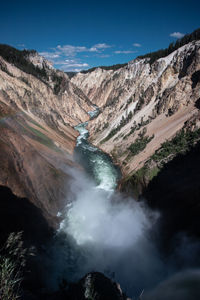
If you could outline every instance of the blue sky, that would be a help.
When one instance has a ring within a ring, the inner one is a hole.
[[[22,0],[20,1],[5,1],[1,3],[0,12],[0,43],[5,43],[20,48],[35,49],[40,53],[53,62],[56,68],[60,68],[66,71],[86,69],[96,66],[103,65],[110,65],[129,61],[142,54],[162,48],[167,47],[170,42],[175,41],[177,37],[181,37],[181,34],[189,33],[200,27],[200,0],[164,1],[141,1],[127,0],[121,1],[105,0],[81,1],[77,0],[71,1]]]

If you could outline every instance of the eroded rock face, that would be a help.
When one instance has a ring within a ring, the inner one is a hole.
[[[88,116],[87,111],[92,110],[91,103],[85,95],[75,86],[70,82],[66,74],[60,71],[50,69],[46,66],[45,72],[47,74],[44,80],[42,80],[30,74],[26,73],[5,61],[1,56],[0,59],[0,96],[1,100],[12,107],[17,107],[23,111],[29,112],[33,116],[41,121],[44,120],[44,122],[52,126],[59,127],[63,125],[69,124],[72,126],[76,125],[81,122],[87,121],[89,117]]]
[[[75,165],[73,161],[73,152],[78,134],[72,127],[81,122],[87,121],[89,117],[87,111],[92,110],[91,102],[75,85],[70,82],[66,74],[60,71],[55,70],[48,61],[41,57],[34,51],[27,52],[23,63],[27,61],[27,66],[19,68],[0,57],[0,170],[0,184],[9,187],[16,196],[26,198],[42,211],[41,212],[49,224],[55,228],[58,223],[57,213],[67,202],[68,183],[70,178],[69,172],[65,171]],[[31,74],[27,74],[29,66]]]
[[[53,66],[53,64],[42,56],[38,54],[35,50],[29,50],[31,51],[27,51],[26,59],[32,63],[37,67],[41,69],[43,69],[43,68],[51,70],[54,69]]]
[[[4,103],[0,101],[0,112],[1,116],[0,125],[0,167],[1,171],[0,176],[0,184],[9,187],[18,197],[26,197],[36,206],[41,209],[46,218],[52,225],[56,225],[57,213],[67,199],[67,184],[69,177],[59,166],[64,165],[69,168],[73,165],[72,153],[74,148],[77,134],[72,128],[61,135],[47,126],[42,126],[33,119],[28,116],[17,109],[12,109]]]
[[[148,62],[148,59],[137,59],[132,61],[126,66],[116,71],[97,69],[90,73],[83,74],[79,73],[70,80],[83,90],[93,103],[100,107],[102,112],[96,119],[89,122],[89,129],[92,143],[99,146],[105,151],[109,153],[120,163],[123,173],[127,175],[142,167],[149,158],[160,146],[166,139],[170,139],[183,127],[185,122],[193,120],[193,125],[199,127],[200,123],[198,109],[195,103],[199,99],[200,95],[199,89],[200,87],[199,77],[200,61],[200,41],[196,41],[183,46],[166,57],[158,59],[151,66]],[[145,150],[134,155],[129,151],[129,147],[141,136],[152,137],[151,141],[147,143]]]

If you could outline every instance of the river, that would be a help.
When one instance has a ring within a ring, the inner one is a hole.
[[[74,127],[80,134],[77,140],[77,144],[75,150],[75,159],[79,164],[83,166],[89,176],[93,179],[95,183],[97,188],[100,188],[106,191],[114,191],[117,185],[117,181],[119,180],[120,176],[120,172],[119,168],[114,165],[110,157],[95,146],[91,145],[88,141],[89,134],[87,128],[87,122]]]
[[[59,282],[64,278],[68,281],[77,281],[88,272],[95,271],[102,272],[113,279],[120,283],[124,291],[131,296],[138,296],[144,288],[149,288],[153,286],[163,278],[163,266],[160,260],[159,255],[149,236],[149,232],[155,218],[153,214],[146,209],[143,203],[139,203],[133,199],[126,197],[115,190],[119,179],[121,175],[118,167],[114,165],[110,157],[99,149],[88,142],[89,135],[86,122],[75,127],[80,133],[77,139],[77,144],[75,150],[74,158],[84,169],[75,169],[67,170],[68,174],[70,173],[72,178],[67,190],[71,200],[67,205],[66,209],[62,214],[62,219],[55,243],[51,250],[54,252],[52,260],[55,262],[54,268],[50,273],[55,277],[47,281],[53,286],[55,279]]]

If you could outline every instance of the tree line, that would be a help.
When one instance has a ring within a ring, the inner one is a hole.
[[[165,49],[163,49],[153,52],[148,53],[144,55],[139,56],[136,58],[142,59],[146,58],[150,58],[149,62],[150,64],[154,63],[157,59],[164,57],[170,54],[174,51],[181,47],[190,42],[195,41],[200,39],[200,28],[198,28],[198,29],[191,33],[192,34],[188,34],[184,35],[181,39],[179,39],[175,42],[170,43],[169,47]]]
[[[30,74],[41,79],[45,79],[48,80],[48,77],[45,69],[44,68],[40,69],[40,68],[34,65],[34,64],[27,60],[28,55],[36,53],[36,51],[34,50],[25,50],[21,51],[15,48],[5,44],[0,44],[0,56],[1,56],[8,62],[12,64],[18,68],[26,73]]]

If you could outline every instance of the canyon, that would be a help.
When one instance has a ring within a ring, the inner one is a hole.
[[[160,148],[161,144],[170,139],[182,128],[191,126],[199,128],[199,111],[195,104],[199,97],[199,86],[194,80],[195,76],[199,74],[200,62],[200,42],[196,41],[183,46],[176,50],[166,57],[160,58],[152,64],[148,63],[148,58],[134,60],[118,70],[104,70],[98,67],[90,73],[83,74],[79,73],[73,77],[71,81],[81,88],[86,95],[90,98],[92,102],[102,109],[102,113],[94,120],[90,122],[88,127],[91,135],[90,141],[112,155],[120,164],[122,171],[125,176],[129,175],[142,167],[155,151]],[[132,155],[128,149],[133,142],[139,137],[143,134],[154,138],[146,145],[145,151],[142,151],[136,155]],[[111,134],[116,127],[117,129],[116,134]]]
[[[196,39],[179,47],[166,56],[158,58],[152,63],[148,57],[138,58],[121,67],[107,70],[101,67],[69,77],[66,73],[53,68],[51,64],[35,51],[20,51],[4,45],[0,47],[0,174],[1,195],[0,208],[2,217],[0,223],[1,236],[0,240],[2,244],[10,232],[24,230],[26,244],[34,244],[42,261],[42,253],[47,252],[47,256],[57,259],[54,253],[61,245],[72,252],[78,251],[73,242],[64,240],[70,236],[79,244],[94,240],[99,249],[90,245],[89,250],[91,263],[88,269],[87,246],[77,255],[87,260],[80,277],[66,289],[41,295],[31,292],[31,299],[97,299],[128,299],[115,280],[125,287],[131,298],[130,291],[139,297],[142,292],[142,284],[151,289],[159,283],[157,290],[144,293],[144,299],[152,299],[160,294],[160,286],[167,287],[172,277],[172,283],[199,277],[198,270],[188,274],[188,268],[199,267],[198,257],[199,245],[199,205],[200,187],[199,183],[200,97],[200,40]],[[154,273],[162,274],[166,271],[160,259],[160,252],[177,272],[184,270],[179,276],[169,268],[166,277],[154,281]],[[60,232],[50,254],[40,246],[47,245],[54,236],[56,232]],[[109,279],[100,273],[90,273],[99,264],[98,271],[107,275],[114,270],[116,276]],[[138,259],[128,271],[125,256]],[[185,244],[194,256],[189,259],[182,251]],[[134,277],[133,290],[129,288],[131,275],[135,267],[136,273]],[[150,287],[145,283],[151,276],[147,271],[147,267],[153,273]],[[70,222],[71,217],[78,220],[79,227]],[[108,239],[99,231],[100,226],[107,232]],[[127,236],[120,227],[119,223],[126,226]],[[141,268],[144,255],[149,262]],[[94,254],[99,256],[99,261],[91,261]],[[103,254],[110,261],[100,262]],[[44,266],[50,265],[49,259],[44,258]],[[93,164],[97,164],[98,157],[98,168],[91,172]],[[111,259],[110,252],[115,253],[117,259]],[[42,278],[40,283],[35,282],[37,289],[43,283]],[[119,262],[123,265],[120,278]],[[86,200],[91,197],[96,206]],[[9,218],[13,218],[13,225],[9,225]],[[145,271],[148,274],[141,285]],[[137,250],[142,247],[143,257]],[[26,222],[29,218],[34,219],[32,223]],[[89,225],[83,220],[87,216]],[[182,261],[185,268],[178,266]],[[33,279],[30,275],[28,286]],[[105,272],[104,268],[108,267],[109,271]],[[152,239],[149,244],[149,233]],[[125,247],[121,253],[120,247]]]

